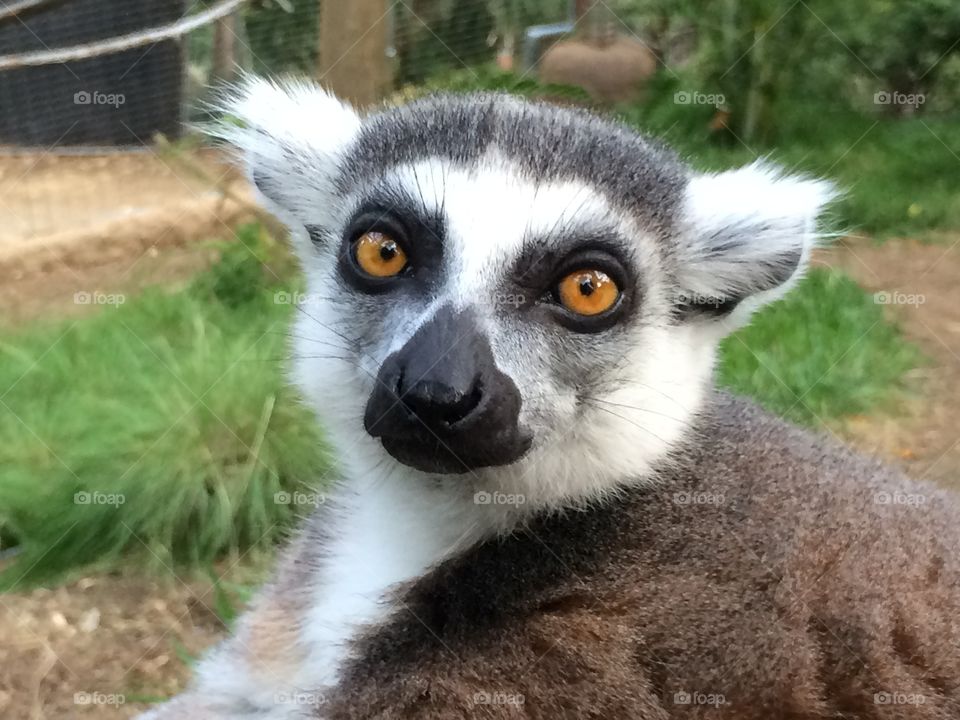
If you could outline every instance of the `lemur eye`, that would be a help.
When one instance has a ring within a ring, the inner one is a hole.
[[[357,265],[368,275],[378,278],[386,278],[398,275],[407,265],[407,258],[406,254],[397,242],[390,236],[382,232],[370,231],[362,235],[355,243],[353,250]]]
[[[594,269],[577,270],[569,274],[560,281],[557,291],[561,304],[567,309],[579,315],[588,316],[598,315],[612,308],[620,296],[620,291],[616,283],[604,272]]]

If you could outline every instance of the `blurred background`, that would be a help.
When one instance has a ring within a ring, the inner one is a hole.
[[[182,687],[198,654],[224,634],[263,576],[275,548],[301,514],[320,504],[335,465],[324,448],[323,433],[285,382],[283,360],[301,281],[276,224],[256,208],[242,176],[197,136],[214,91],[245,72],[310,76],[367,110],[437,91],[496,90],[603,111],[669,143],[698,169],[722,169],[765,156],[793,170],[831,178],[845,191],[829,217],[833,245],[817,253],[814,270],[793,295],[762,312],[753,325],[725,342],[719,380],[781,414],[899,463],[912,475],[960,489],[960,5],[953,0],[716,0],[0,0],[0,520],[0,716],[6,718],[127,717]]]

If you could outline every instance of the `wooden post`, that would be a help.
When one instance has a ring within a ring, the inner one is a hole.
[[[320,35],[318,80],[337,95],[361,107],[376,103],[393,89],[392,61],[386,55],[389,38],[390,19],[387,0],[321,0]]]
[[[237,70],[236,45],[238,26],[237,20],[238,14],[234,13],[216,20],[214,26],[213,49],[213,60],[211,74],[211,81],[229,81],[233,79]]]
[[[597,27],[596,16],[596,0],[575,0],[574,7],[576,30],[577,34],[581,37],[591,41],[595,39]]]

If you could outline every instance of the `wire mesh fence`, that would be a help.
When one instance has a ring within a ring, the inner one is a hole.
[[[557,36],[569,25],[576,4],[567,0],[275,0],[0,0],[0,211],[6,219],[0,226],[0,266],[17,275],[49,263],[98,260],[89,248],[132,241],[132,254],[211,231],[203,207],[227,223],[240,212],[230,203],[243,193],[242,182],[213,152],[201,149],[191,127],[205,116],[208,100],[221,84],[235,79],[241,70],[270,75],[296,74],[318,78],[361,105],[378,102],[396,90],[457,71],[471,74],[518,65],[527,45],[539,56],[543,42]],[[524,36],[529,26],[545,26],[531,41]]]
[[[158,133],[169,139],[178,138],[203,109],[203,100],[218,83],[232,79],[239,69],[270,75],[290,73],[331,79],[351,65],[356,83],[344,83],[347,92],[366,104],[408,84],[421,84],[445,73],[496,66],[531,71],[556,41],[573,30],[576,16],[612,35],[630,14],[613,0],[367,0],[355,3],[339,0],[0,0],[0,148],[122,147],[149,144]],[[365,96],[354,87],[379,74],[383,79],[374,94]]]

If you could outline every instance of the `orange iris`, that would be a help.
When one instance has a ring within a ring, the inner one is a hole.
[[[397,242],[388,235],[380,232],[373,231],[365,233],[355,244],[354,251],[357,264],[364,272],[373,277],[386,278],[398,275],[407,266],[407,258],[406,254]]]
[[[615,282],[604,272],[594,269],[577,270],[566,276],[560,283],[558,287],[559,298],[564,307],[577,314],[585,316],[592,316],[600,314],[613,307],[620,295],[619,289]]]

